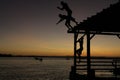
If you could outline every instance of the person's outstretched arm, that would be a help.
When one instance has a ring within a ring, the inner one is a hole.
[[[58,6],[57,8],[61,10],[65,9]]]
[[[64,20],[65,19],[61,19],[55,24],[58,24]]]

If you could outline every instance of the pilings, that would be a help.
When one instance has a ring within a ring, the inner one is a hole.
[[[91,76],[91,67],[90,54],[90,35],[89,31],[86,31],[87,37],[87,76],[89,80]]]

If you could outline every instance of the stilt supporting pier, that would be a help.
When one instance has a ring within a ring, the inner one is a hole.
[[[86,32],[87,36],[87,76],[89,80],[91,76],[90,77],[91,72],[90,74],[91,70],[91,66],[90,55],[90,32],[88,31]]]
[[[74,73],[76,73],[76,64],[77,60],[75,59],[77,59],[76,52],[77,40],[77,33],[74,33]],[[74,74],[74,77],[76,77],[76,74]]]

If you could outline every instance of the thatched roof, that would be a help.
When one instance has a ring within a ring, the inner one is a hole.
[[[93,31],[98,32],[116,32],[120,33],[120,0],[119,2],[114,4],[110,5],[111,6],[98,13],[97,14],[87,18],[85,21],[84,19],[82,23],[81,21],[80,24],[74,27],[74,30],[81,30],[86,31],[87,30],[91,31],[95,32]]]

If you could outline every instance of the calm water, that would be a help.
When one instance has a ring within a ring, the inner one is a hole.
[[[69,73],[71,69],[71,65],[73,64],[73,60],[59,59],[51,59],[47,58],[43,59],[43,61],[41,62],[38,60],[33,59],[35,58],[29,57],[17,57],[9,58],[5,57],[7,58],[0,57],[0,80],[69,80]]]
[[[36,60],[32,57],[0,57],[0,80],[69,80],[69,73],[71,69],[71,67],[73,64],[73,59],[67,60],[64,58],[43,58],[43,61],[42,62],[38,60]],[[95,71],[95,74],[98,76],[113,76],[112,72],[108,71],[103,72],[99,72]],[[79,72],[77,73],[84,74],[86,73],[82,71],[78,71]],[[102,65],[110,64],[112,63],[102,63]],[[103,67],[106,68],[104,67],[110,68],[106,66],[101,66]],[[87,64],[85,63],[81,63],[81,65],[83,64]],[[98,66],[100,68],[102,67],[100,66]],[[92,68],[95,68],[96,66],[94,67]],[[106,61],[108,61],[107,59]],[[96,64],[98,64],[97,62]],[[118,77],[120,77],[119,75]],[[120,66],[120,63],[119,64]]]

